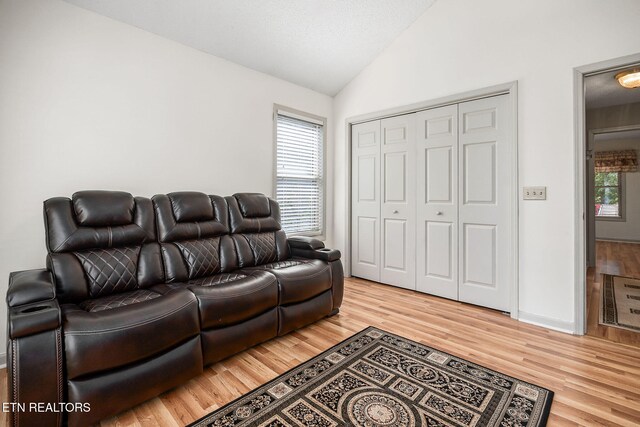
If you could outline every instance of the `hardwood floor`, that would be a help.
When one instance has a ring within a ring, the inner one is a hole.
[[[640,278],[640,244],[602,241],[596,241],[596,268],[589,268],[587,280],[587,335],[604,339],[619,343],[623,343],[640,347],[640,333],[614,327],[610,327],[598,324],[601,294],[602,274],[609,274]]]
[[[638,347],[614,343],[589,336],[577,337],[516,321],[498,312],[357,279],[347,279],[344,303],[340,314],[280,338],[275,339],[207,368],[205,373],[183,385],[118,416],[102,422],[101,426],[182,426],[221,406],[341,341],[367,326],[372,325],[423,343],[505,373],[548,388],[555,392],[548,426],[640,426],[640,351]],[[7,383],[4,369],[0,375],[0,382]],[[2,400],[6,402],[6,386],[2,386]]]

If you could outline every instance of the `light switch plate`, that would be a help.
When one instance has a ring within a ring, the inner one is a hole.
[[[523,187],[523,200],[546,200],[546,187],[542,186],[538,186],[534,187]]]

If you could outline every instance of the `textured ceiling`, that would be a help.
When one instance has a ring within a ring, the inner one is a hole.
[[[64,0],[70,3],[198,49],[247,67],[332,96],[336,94],[364,68],[405,29],[437,0]]]
[[[587,109],[599,108],[640,102],[640,88],[628,89],[621,86],[614,77],[620,70],[589,76],[585,78],[585,103]]]

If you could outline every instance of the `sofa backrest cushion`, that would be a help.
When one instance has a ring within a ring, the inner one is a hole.
[[[277,202],[260,193],[238,193],[225,198],[229,206],[229,220],[230,230],[232,234],[243,233],[273,232],[281,229],[280,220],[280,211]]]
[[[108,191],[85,191],[76,193],[72,197],[73,207],[76,218],[78,222],[81,226],[94,227],[99,227],[105,224],[110,224],[111,226],[133,224],[135,208],[135,199],[129,194],[124,192]]]
[[[241,213],[244,218],[263,218],[271,216],[271,200],[264,195],[257,193],[238,193],[234,195]]]
[[[227,202],[220,196],[211,196],[197,192],[176,192],[165,195],[157,195],[152,198],[158,226],[158,238],[161,244],[166,279],[168,283],[185,281],[229,271],[237,267],[236,254],[229,235]]]
[[[44,202],[44,212],[48,252],[47,263],[55,277],[58,296],[61,302],[79,302],[84,300],[147,287],[164,281],[159,246],[156,242],[155,223],[151,201],[147,198],[135,197],[128,193],[111,191],[85,191],[75,193],[71,199],[63,197],[49,199]]]
[[[260,193],[239,193],[226,198],[229,210],[229,220],[231,231],[237,254],[239,267],[247,267],[271,263],[284,260],[289,258],[289,250],[285,234],[280,225],[280,210],[277,202]]]
[[[177,223],[200,222],[212,221],[215,223],[223,225],[226,228],[226,212],[219,212],[217,216],[223,215],[225,218],[219,218],[216,222],[216,214],[214,206],[210,197],[203,193],[193,192],[176,192],[167,196],[172,208],[173,215]]]

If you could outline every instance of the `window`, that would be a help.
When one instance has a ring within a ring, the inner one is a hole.
[[[622,176],[620,172],[597,172],[595,175],[595,212],[597,218],[622,218],[621,210],[622,194]]]
[[[288,234],[309,235],[322,235],[324,230],[324,136],[325,120],[277,108],[276,113],[276,199],[280,205],[282,227]]]

